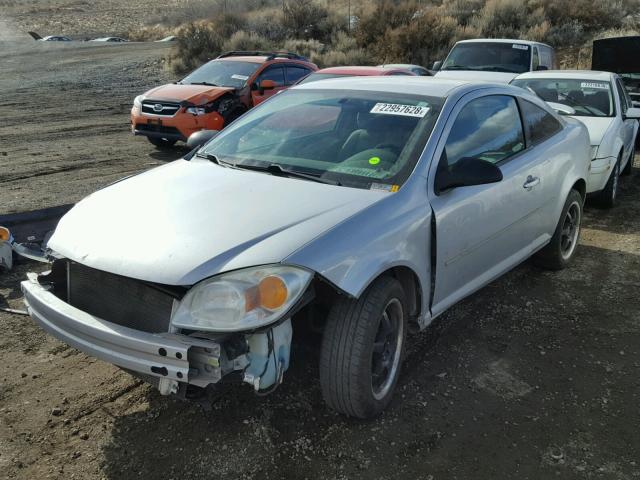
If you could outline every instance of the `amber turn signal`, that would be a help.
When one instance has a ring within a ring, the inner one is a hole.
[[[10,232],[6,227],[0,227],[0,241],[9,241],[10,237],[11,237]]]

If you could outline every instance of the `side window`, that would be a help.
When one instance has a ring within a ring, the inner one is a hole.
[[[273,80],[278,87],[285,85],[284,68],[280,66],[273,66],[271,67],[267,67],[259,76],[257,80],[258,84],[264,80]]]
[[[411,74],[406,72],[399,71],[395,71],[388,74],[390,76],[411,76]]]
[[[533,47],[532,62],[532,71],[536,71],[540,65],[540,59],[537,47]]]
[[[520,116],[516,101],[513,97],[501,95],[483,97],[470,101],[460,112],[453,125],[446,143],[444,154],[448,166],[453,165],[461,159],[467,157],[479,158],[495,164],[509,158],[525,148],[524,137]]]
[[[292,85],[302,78],[311,73],[311,70],[300,66],[286,66],[286,85]]]
[[[628,99],[627,92],[625,88],[618,77],[615,82],[617,91],[620,98],[621,107],[623,116],[626,113],[627,109],[632,106]]]
[[[525,100],[521,100],[521,109],[526,136],[529,145],[533,145],[542,142],[554,135],[562,129],[560,122],[549,113],[543,109],[532,103]]]

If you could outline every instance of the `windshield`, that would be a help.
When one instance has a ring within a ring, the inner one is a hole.
[[[301,80],[298,84],[308,83],[320,80],[341,77],[346,77],[352,75],[342,74],[319,73],[313,73],[308,75]]]
[[[572,107],[576,112],[576,116],[605,117],[612,117],[615,112],[610,82],[579,79],[558,79],[547,78],[543,79],[517,79],[512,82],[513,85],[529,89],[545,101],[559,103]]]
[[[394,192],[410,175],[427,141],[443,102],[440,98],[378,92],[335,90],[297,90],[293,89],[279,94],[246,114],[208,143],[200,153],[213,155],[222,162],[243,166],[268,167],[274,165],[290,171],[312,175],[319,179],[359,188],[378,188]]]
[[[200,67],[182,79],[179,83],[184,84],[207,84],[224,87],[241,88],[245,85],[247,81],[260,65],[260,63],[222,60],[214,60]]]
[[[490,71],[516,73],[522,73],[530,70],[530,46],[525,44],[513,43],[483,42],[474,42],[470,43],[460,43],[454,46],[447,58],[441,70],[467,70]]]

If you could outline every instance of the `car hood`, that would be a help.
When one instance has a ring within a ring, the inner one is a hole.
[[[155,100],[166,100],[179,102],[186,101],[198,105],[214,100],[223,94],[234,90],[233,88],[227,87],[215,87],[203,85],[175,84],[167,84],[147,91],[144,95],[145,98]]]
[[[114,184],[83,199],[61,219],[48,245],[56,253],[93,268],[133,278],[170,285],[190,285],[218,273],[245,267],[279,262],[337,224],[389,194],[384,192],[336,186],[248,171],[222,167],[203,159],[179,160]]]
[[[572,115],[571,117],[581,121],[586,126],[589,133],[590,143],[593,147],[601,144],[605,134],[612,124],[614,119],[613,117],[591,117]]]
[[[446,70],[444,71],[438,71],[435,75],[435,77],[443,79],[464,80],[489,82],[500,83],[509,83],[519,74],[503,72],[491,72],[468,70]]]

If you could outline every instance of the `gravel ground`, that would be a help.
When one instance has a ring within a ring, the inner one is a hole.
[[[210,409],[164,397],[118,369],[61,344],[35,326],[29,318],[0,312],[0,382],[0,470],[4,478],[107,479],[149,478],[366,479],[640,479],[639,397],[640,393],[640,168],[623,179],[620,206],[608,212],[588,206],[580,249],[572,267],[559,273],[543,272],[526,263],[456,306],[425,331],[413,337],[396,396],[388,411],[375,421],[354,421],[329,412],[322,403],[317,372],[318,338],[297,335],[292,363],[284,383],[271,397],[256,397],[247,386],[228,386]],[[21,42],[0,44],[0,193],[0,214],[72,202],[117,178],[169,161],[182,153],[160,155],[144,140],[128,134],[128,110],[133,97],[150,86],[169,79],[160,62],[165,47],[149,44],[105,46],[40,44]],[[0,277],[0,305],[21,308],[20,280],[39,265],[24,263]]]

